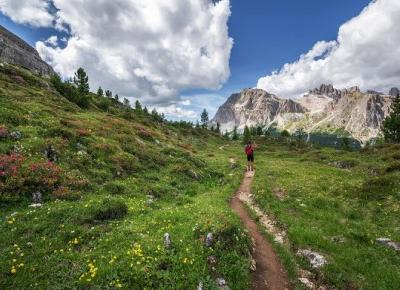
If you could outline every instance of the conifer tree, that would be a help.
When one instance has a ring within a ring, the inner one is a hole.
[[[104,97],[104,93],[102,88],[100,87],[102,86],[100,86],[97,91],[97,96],[101,98],[102,97]]]
[[[206,109],[204,109],[201,114],[201,123],[203,128],[206,128],[207,126],[207,124],[209,120],[208,111],[207,113]]]
[[[249,127],[246,125],[244,129],[243,136],[243,141],[245,144],[249,142],[251,139],[251,133]]]
[[[86,73],[83,68],[79,68],[75,74],[73,80],[73,82],[81,95],[85,95],[89,93],[89,88],[88,77]]]
[[[138,112],[142,112],[143,111],[142,106],[139,100],[136,100],[135,105],[135,110]]]
[[[105,97],[112,98],[112,92],[110,90],[106,90],[105,94],[107,96]]]
[[[384,121],[383,124],[382,128],[384,136],[386,142],[400,143],[400,95],[398,94],[394,99],[391,106],[391,111]]]
[[[233,131],[232,140],[238,140],[239,138],[239,136],[237,130],[238,129],[237,126],[235,126]]]
[[[130,107],[130,103],[129,99],[125,98],[124,97],[123,103],[125,107],[129,108]]]

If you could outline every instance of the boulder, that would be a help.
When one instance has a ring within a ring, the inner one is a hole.
[[[33,204],[42,204],[42,193],[39,191],[35,191],[37,192],[33,192],[32,195],[32,200]]]
[[[213,237],[212,233],[208,233],[206,237],[205,243],[206,247],[211,247],[213,243]]]
[[[169,233],[165,233],[164,236],[164,246],[166,249],[170,249],[172,242],[170,236],[170,234]]]
[[[22,137],[22,133],[19,131],[13,131],[9,133],[9,136],[11,139],[16,141],[21,139]]]
[[[387,238],[379,238],[375,240],[380,244],[393,249],[397,251],[400,251],[400,243],[396,242],[393,242],[391,239]]]
[[[302,249],[297,252],[297,255],[302,256],[308,259],[310,263],[310,265],[314,268],[320,268],[324,266],[327,262],[326,258],[317,252],[306,249]]]

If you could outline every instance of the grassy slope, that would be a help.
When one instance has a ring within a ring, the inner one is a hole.
[[[400,214],[400,174],[398,164],[400,146],[390,146],[358,152],[348,152],[331,149],[294,149],[289,146],[271,142],[259,141],[263,144],[257,153],[256,159],[258,171],[253,186],[253,190],[260,205],[268,212],[272,213],[283,228],[287,230],[291,245],[291,253],[295,253],[298,248],[310,248],[323,254],[329,261],[318,276],[322,281],[340,289],[354,287],[364,289],[397,289],[400,284],[400,256],[392,249],[381,246],[375,242],[376,238],[387,237],[400,242],[400,230],[399,226]],[[283,189],[285,196],[282,202],[274,193],[274,189]],[[343,169],[337,168],[333,162],[342,161],[351,168]],[[304,267],[308,264],[299,258],[293,258]],[[332,241],[335,237],[343,242]],[[372,173],[379,175],[374,178]]]
[[[229,168],[228,156],[237,154],[236,146],[229,146],[223,151],[218,149],[225,141],[205,130],[161,124],[149,117],[126,113],[115,107],[108,113],[97,109],[94,102],[89,110],[82,110],[59,95],[45,81],[23,70],[11,67],[2,67],[0,71],[0,123],[10,131],[17,130],[22,131],[22,139],[18,141],[7,139],[0,140],[0,155],[6,154],[14,147],[25,156],[27,164],[45,160],[44,151],[48,144],[53,145],[59,154],[58,166],[81,186],[70,186],[69,195],[82,197],[78,201],[58,200],[47,194],[44,206],[38,209],[28,208],[31,191],[27,189],[24,196],[14,202],[0,202],[0,289],[66,289],[77,288],[100,289],[114,288],[145,289],[193,289],[202,280],[206,289],[214,287],[213,280],[217,277],[225,277],[232,289],[246,289],[249,282],[248,239],[241,229],[239,221],[232,213],[226,201],[240,182],[242,170]],[[129,209],[127,216],[119,220],[99,222],[92,219],[92,210],[101,207],[102,200],[111,195],[127,204]],[[203,238],[209,232],[213,232],[217,241],[211,249],[205,249]],[[219,261],[215,271],[211,271],[206,261],[208,255],[215,255]],[[173,245],[171,250],[164,250],[163,235],[167,232],[171,234]],[[147,205],[147,193],[156,196],[154,205]],[[199,176],[198,181],[193,175],[193,171]],[[10,273],[14,266],[16,273]]]

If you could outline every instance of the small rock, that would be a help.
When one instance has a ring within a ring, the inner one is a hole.
[[[250,270],[254,272],[256,271],[256,267],[257,268],[255,259],[252,259],[250,265]]]
[[[172,243],[171,240],[170,235],[169,233],[165,233],[164,236],[164,245],[166,249],[169,249],[170,248]]]
[[[388,238],[379,238],[375,241],[387,247],[393,248],[394,250],[399,251],[400,251],[400,243],[396,242],[394,242]]]
[[[188,174],[192,179],[199,180],[199,178],[198,174],[194,171],[190,169],[188,172]]]
[[[206,242],[205,240],[206,247],[211,247],[213,243],[213,237],[212,233],[208,233],[206,237]]]
[[[197,289],[198,290],[203,290],[204,289],[203,284],[203,282],[199,282]]]
[[[32,200],[33,204],[42,204],[42,196],[41,192],[37,191],[35,192],[33,192],[32,196]]]
[[[341,244],[345,242],[345,238],[340,236],[334,236],[330,238],[331,242],[336,243],[337,243]]]
[[[224,290],[228,290],[230,289],[227,284],[226,280],[222,278],[217,278],[215,281],[218,288]]]
[[[42,204],[40,203],[35,203],[30,205],[29,206],[29,207],[36,208],[42,207]]]
[[[58,154],[57,152],[52,145],[49,145],[45,151],[45,154],[48,160],[52,162],[56,162],[57,160]]]
[[[9,133],[9,137],[14,140],[20,140],[22,137],[22,133],[19,131],[13,131]]]
[[[298,280],[308,289],[316,289],[315,285],[307,278],[299,278]]]
[[[207,259],[208,264],[213,267],[216,266],[217,262],[217,258],[214,256],[208,256]]]
[[[310,250],[304,249],[306,250],[300,250],[296,253],[299,255],[307,258],[313,268],[319,268],[323,266],[327,263],[327,260],[320,254],[316,252]]]
[[[147,195],[146,205],[149,206],[153,205],[154,203],[154,196],[152,195]]]

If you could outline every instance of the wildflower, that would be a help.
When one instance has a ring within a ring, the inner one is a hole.
[[[15,267],[16,266],[12,266],[11,271],[9,271],[13,274],[15,274],[17,271]]]

